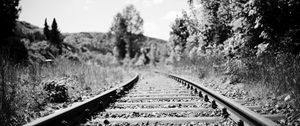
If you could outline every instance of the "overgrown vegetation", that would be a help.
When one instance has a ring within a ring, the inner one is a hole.
[[[65,59],[59,58],[52,64],[46,64],[41,66],[37,64],[26,67],[17,65],[13,66],[8,62],[6,62],[0,67],[1,71],[1,86],[3,90],[1,97],[2,100],[1,107],[0,121],[2,125],[20,125],[31,121],[36,118],[50,114],[56,110],[65,107],[74,102],[85,100],[85,99],[100,93],[112,87],[125,79],[129,79],[132,75],[122,68],[118,67],[113,68],[108,66],[104,67],[102,66],[88,65],[67,60]]]
[[[270,95],[278,96],[283,94],[287,94],[293,98],[292,104],[299,107],[300,74],[299,67],[299,46],[300,20],[296,17],[300,15],[300,3],[294,0],[226,0],[209,1],[203,0],[190,0],[186,3],[190,6],[188,11],[183,11],[182,16],[177,18],[172,26],[170,41],[172,49],[172,57],[177,67],[188,66],[202,77],[208,73],[221,74],[230,76],[232,84],[243,82],[244,83],[254,85],[262,85]]]

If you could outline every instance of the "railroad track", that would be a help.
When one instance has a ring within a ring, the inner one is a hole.
[[[277,124],[267,118],[276,119],[277,115],[272,118],[272,116],[262,116],[250,110],[253,109],[260,109],[256,106],[243,106],[232,100],[214,92],[211,90],[174,75],[166,74],[155,74],[153,73],[147,76],[143,76],[138,82],[139,77],[138,75],[129,81],[103,93],[77,106],[68,109],[56,114],[45,117],[28,124],[26,125],[110,125],[189,125],[241,125],[258,125],[275,126]]]

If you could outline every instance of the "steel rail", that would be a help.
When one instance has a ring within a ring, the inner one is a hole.
[[[75,125],[83,121],[88,117],[94,113],[98,111],[104,110],[108,105],[121,95],[124,94],[136,84],[139,79],[139,75],[135,75],[132,79],[127,82],[123,83],[120,84],[108,90],[85,101],[68,108],[60,110],[59,111],[44,117],[38,119],[31,122],[27,124],[24,125],[26,126],[45,126],[66,125]]]
[[[239,104],[228,98],[208,88],[196,83],[181,77],[180,77],[177,75],[162,73],[165,75],[185,85],[190,88],[195,89],[197,89],[197,92],[202,95],[201,93],[203,93],[207,95],[214,100],[219,104],[228,110],[235,115],[240,119],[239,124],[240,125],[244,125],[245,122],[247,125],[260,126],[277,126],[278,124],[266,118],[259,114],[252,111],[248,108]]]

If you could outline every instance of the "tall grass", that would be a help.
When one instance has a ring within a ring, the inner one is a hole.
[[[246,68],[241,70],[237,73],[242,80],[247,83],[254,86],[252,87],[258,86],[264,89],[257,93],[259,94],[264,94],[264,96],[272,94],[272,95],[279,96],[284,94],[288,94],[292,96],[293,100],[292,105],[293,103],[295,107],[299,107],[300,99],[300,65],[299,67],[300,61],[300,57],[286,53],[282,53],[277,55],[278,56],[266,55],[258,58],[254,58],[248,59],[242,62],[245,62]]]
[[[188,75],[189,74],[197,74],[197,77],[201,79],[207,77],[228,76],[230,80],[234,80],[233,83],[244,83],[246,88],[253,96],[265,99],[270,97],[271,95],[276,98],[277,96],[288,95],[292,96],[291,104],[299,109],[300,107],[300,56],[297,56],[285,53],[281,53],[274,55],[266,55],[258,57],[252,57],[237,59],[227,59],[220,55],[210,55],[200,56],[198,55],[193,57],[183,56],[180,61],[174,61],[173,65],[177,73],[181,73],[185,71],[189,71]]]
[[[180,73],[184,71],[194,74],[197,74],[197,77],[201,79],[205,77],[207,77],[218,74],[218,70],[215,69],[216,65],[218,66],[224,62],[221,56],[219,55],[212,55],[208,56],[202,55],[204,56],[198,55],[196,56],[191,56],[193,57],[187,56],[181,56],[183,57],[179,59],[181,60],[174,60],[172,66],[173,64],[173,71],[177,71],[177,73]]]
[[[31,121],[36,118],[49,114],[50,113],[45,112],[47,108],[45,107],[51,102],[47,99],[48,95],[44,88],[46,84],[51,82],[60,83],[66,86],[68,90],[69,102],[75,102],[79,99],[83,100],[86,97],[98,94],[114,86],[125,79],[128,79],[131,75],[121,67],[115,66],[88,65],[80,62],[75,62],[62,58],[58,58],[52,63],[42,64],[32,64],[27,66],[13,65],[5,61],[1,61],[0,68],[0,101],[1,99],[0,108],[0,124],[5,126],[8,125],[21,125]]]

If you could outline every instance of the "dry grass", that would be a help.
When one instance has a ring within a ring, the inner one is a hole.
[[[300,57],[286,54],[278,54],[278,56],[266,56],[257,58],[257,57],[239,60],[233,60],[227,61],[218,56],[210,57],[211,56],[203,57],[200,56],[195,58],[185,58],[180,61],[174,62],[172,71],[178,74],[185,74],[189,75],[196,76],[201,79],[215,78],[224,76],[229,79],[232,84],[240,83],[244,83],[244,88],[250,95],[259,99],[267,99],[280,97],[290,95],[291,99],[288,101],[293,107],[300,108],[299,104],[300,102]]]
[[[259,58],[261,59],[252,60],[252,62],[249,61],[248,70],[239,71],[239,75],[244,81],[246,83],[250,85],[249,87],[252,89],[253,95],[258,94],[263,98],[276,97],[287,94],[291,96],[293,100],[291,104],[299,109],[300,97],[300,68],[299,63],[300,65],[300,60],[299,56],[295,56],[286,54],[280,54],[276,57],[272,56],[267,56]]]
[[[174,60],[172,66],[173,64],[173,69],[172,71],[178,74],[185,72],[189,74],[196,74],[197,77],[201,79],[207,77],[213,76],[219,73],[217,71],[216,72],[214,66],[215,64],[219,64],[221,61],[220,62],[220,57],[217,55],[212,55],[210,56],[196,56],[192,57],[184,56],[178,61]]]
[[[71,61],[59,57],[54,63],[46,65],[30,65],[25,67],[23,66],[13,66],[8,62],[2,62],[0,68],[1,76],[0,80],[1,84],[0,93],[1,93],[0,98],[1,101],[0,106],[0,125],[21,125],[41,116],[49,114],[48,107],[50,103],[47,99],[47,93],[44,89],[44,86],[49,82],[62,83],[68,88],[69,104],[80,99],[84,100],[84,98],[98,94],[114,86],[125,79],[132,77],[132,74],[128,74],[128,71],[118,66],[113,66],[89,65]]]

